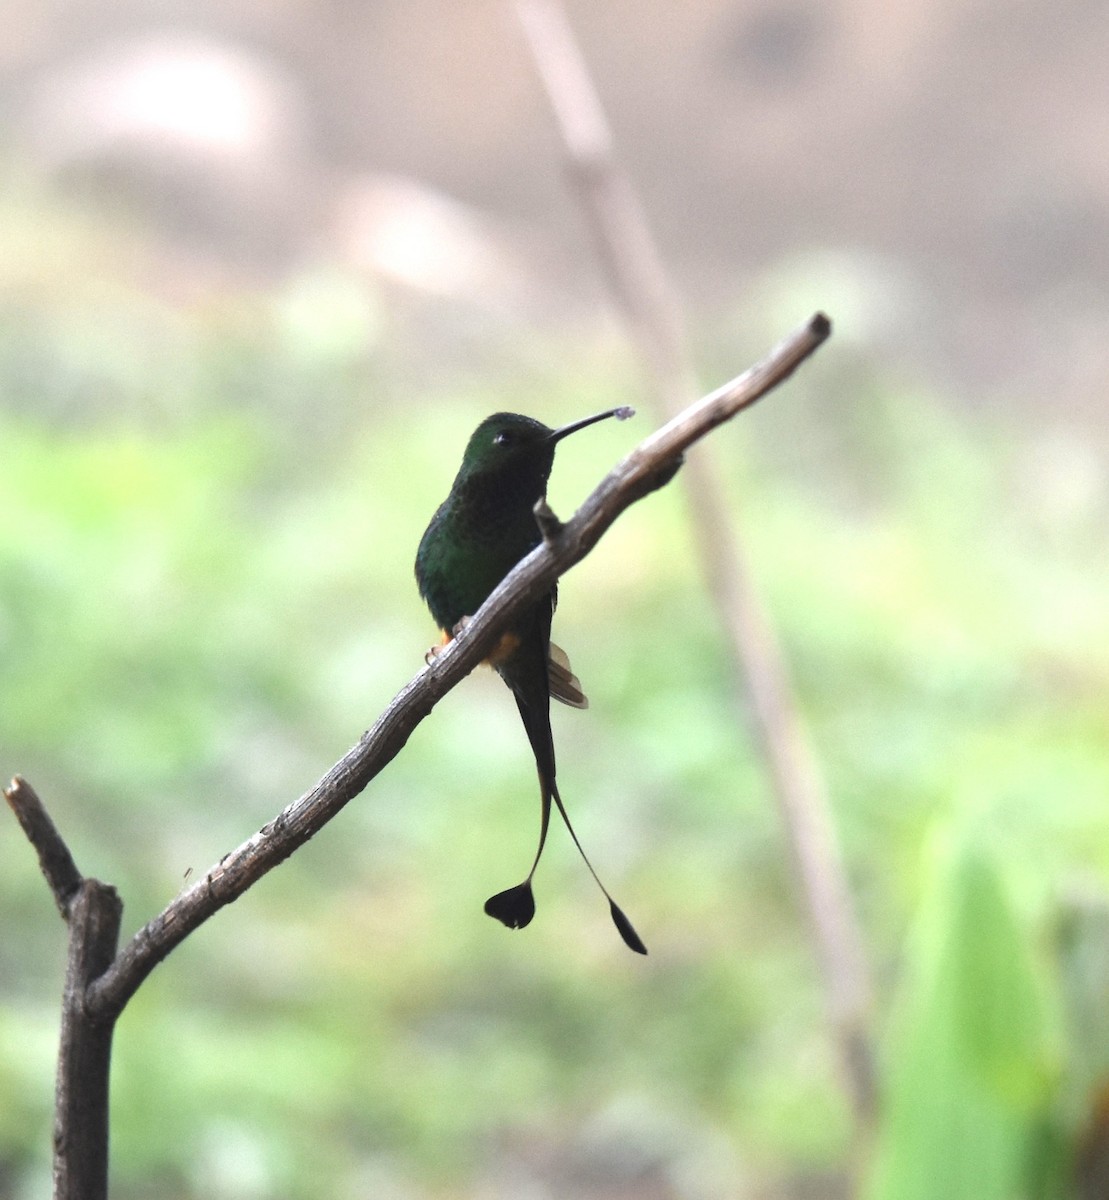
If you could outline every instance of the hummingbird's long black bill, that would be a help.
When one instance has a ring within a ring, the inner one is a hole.
[[[619,406],[563,426],[553,431],[549,437],[549,441],[556,442],[567,436],[602,420],[614,417],[619,420],[625,420],[635,415],[635,410],[627,406]]]

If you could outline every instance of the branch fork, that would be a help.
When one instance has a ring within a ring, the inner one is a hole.
[[[830,335],[830,321],[819,313],[772,350],[763,361],[687,409],[643,441],[607,474],[568,522],[562,523],[544,501],[535,506],[543,541],[507,575],[467,624],[463,636],[453,639],[398,694],[360,741],[310,789],[234,850],[227,853],[117,950],[122,904],[114,887],[81,875],[65,843],[33,788],[17,775],[4,794],[38,856],[44,876],[69,929],[69,962],[66,978],[56,1100],[55,1151],[55,1200],[107,1200],[108,1092],[111,1044],[116,1019],[152,970],[198,926],[235,899],[323,828],[401,751],[411,733],[450,689],[487,657],[506,626],[587,554],[626,508],[673,477],[685,449],[784,381]]]

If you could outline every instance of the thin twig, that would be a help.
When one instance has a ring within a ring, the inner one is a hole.
[[[62,917],[68,919],[71,902],[82,884],[83,879],[68,848],[34,789],[21,776],[16,775],[4,792],[4,796],[37,854],[41,869],[50,887]]]
[[[782,382],[830,335],[829,320],[819,313],[748,371],[694,404],[651,435],[614,467],[551,541],[542,543],[507,576],[457,637],[401,691],[362,739],[309,791],[243,844],[229,853],[137,933],[87,991],[86,1008],[91,1017],[107,1021],[117,1015],[150,972],[193,930],[295,851],[325,825],[393,759],[435,704],[486,656],[509,619],[552,587],[558,577],[588,554],[624,509],[670,479],[685,449]]]
[[[738,693],[747,696],[794,857],[850,1095],[861,1129],[871,1126],[875,1113],[875,1074],[870,1032],[870,985],[860,934],[832,822],[825,784],[802,722],[784,658],[753,581],[708,447],[691,458],[684,476],[701,563],[731,646]],[[692,359],[682,327],[680,308],[636,192],[616,162],[611,131],[582,54],[558,0],[517,0],[517,12],[561,138],[568,167],[616,301],[627,320],[665,414],[681,410],[694,394]]]

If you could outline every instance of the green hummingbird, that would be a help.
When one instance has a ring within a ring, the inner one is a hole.
[[[468,441],[460,468],[446,500],[439,506],[420,542],[414,567],[419,591],[448,642],[515,565],[542,541],[533,506],[544,497],[558,442],[570,434],[609,417],[628,418],[633,410],[617,407],[555,429],[524,415],[498,412],[482,421]],[[552,799],[584,861],[609,904],[611,916],[626,945],[641,955],[648,952],[632,926],[600,881],[572,827],[556,784],[555,757],[550,722],[550,696],[579,709],[589,704],[563,652],[549,640],[557,589],[553,589],[514,621],[487,659],[512,691],[536,761],[541,797],[541,821],[537,852],[525,881],[488,899],[484,911],[513,930],[527,926],[536,912],[531,882],[544,850]]]

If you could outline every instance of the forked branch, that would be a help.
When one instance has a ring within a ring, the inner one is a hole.
[[[558,577],[588,554],[625,508],[672,478],[686,448],[786,379],[831,333],[829,320],[819,313],[750,370],[688,408],[643,441],[604,478],[566,525],[545,507],[536,513],[545,540],[505,578],[459,635],[397,695],[379,719],[317,785],[206,872],[116,952],[122,904],[113,887],[83,876],[33,788],[17,775],[4,795],[37,853],[43,872],[69,928],[69,956],[64,995],[55,1107],[54,1154],[55,1200],[107,1200],[109,1091],[112,1038],[117,1017],[151,971],[197,927],[299,848],[326,824],[392,760],[436,703],[485,657],[510,619],[555,584]]]

